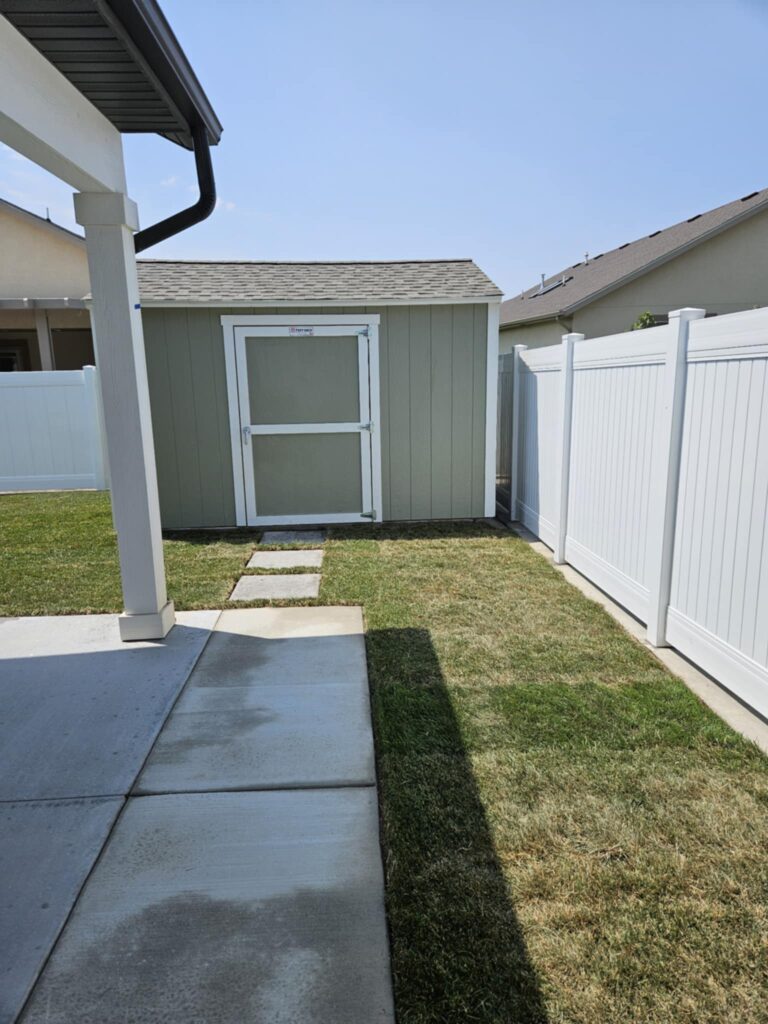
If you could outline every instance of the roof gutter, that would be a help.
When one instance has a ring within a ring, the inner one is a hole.
[[[198,122],[192,130],[193,144],[200,196],[196,203],[145,229],[134,234],[134,246],[137,254],[173,236],[206,219],[214,210],[216,203],[216,190],[207,131],[202,122]]]

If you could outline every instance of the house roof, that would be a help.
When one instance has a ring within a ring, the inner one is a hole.
[[[191,305],[281,302],[330,301],[352,304],[368,304],[380,301],[490,299],[500,297],[502,291],[469,259],[443,260],[319,262],[137,260],[142,303]]]
[[[764,189],[629,243],[566,268],[533,288],[501,304],[501,327],[565,316],[608,292],[649,271],[711,237],[768,207],[768,189]]]
[[[20,218],[49,229],[56,233],[60,233],[84,247],[85,241],[83,236],[51,221],[49,217],[43,217],[0,197],[0,210],[5,210]]]
[[[0,0],[0,13],[103,114],[121,132],[156,132],[187,148],[193,147],[192,129],[198,124],[204,125],[211,146],[219,141],[222,129],[214,111],[156,0]]]

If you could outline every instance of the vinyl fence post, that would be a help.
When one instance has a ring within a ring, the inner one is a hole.
[[[82,368],[84,388],[84,395],[91,434],[92,444],[92,458],[94,477],[94,487],[98,490],[107,490],[106,449],[99,394],[97,383],[97,372],[95,366],[86,366]]]
[[[562,565],[565,561],[565,551],[569,489],[572,411],[574,342],[584,340],[584,334],[570,333],[562,337],[562,363],[560,375],[561,395],[561,427],[559,453],[560,463],[557,481],[556,516],[557,514],[554,554],[554,562]]]
[[[520,369],[522,352],[528,348],[524,345],[515,345],[513,352],[513,370],[511,432],[510,471],[510,521],[517,521],[517,507],[519,476],[519,452],[522,435],[522,414],[520,398]]]
[[[648,531],[648,572],[649,600],[647,630],[648,641],[654,646],[666,646],[667,611],[670,599],[675,529],[684,417],[689,329],[690,322],[705,317],[705,310],[696,308],[683,308],[669,313],[669,337],[664,368],[662,414],[657,422],[656,449],[653,454]]]

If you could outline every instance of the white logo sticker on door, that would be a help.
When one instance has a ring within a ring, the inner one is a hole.
[[[309,326],[307,327],[289,327],[289,334],[295,336],[314,336],[314,327]]]

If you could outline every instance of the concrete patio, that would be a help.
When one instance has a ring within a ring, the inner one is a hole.
[[[0,795],[4,837],[0,854],[0,890],[7,933],[0,955],[0,1022],[156,1020],[175,1022],[390,1022],[393,1016],[362,618],[359,608],[265,608],[183,614],[165,641],[122,644],[112,615],[1,620],[0,690],[5,710],[0,730],[6,760]]]

